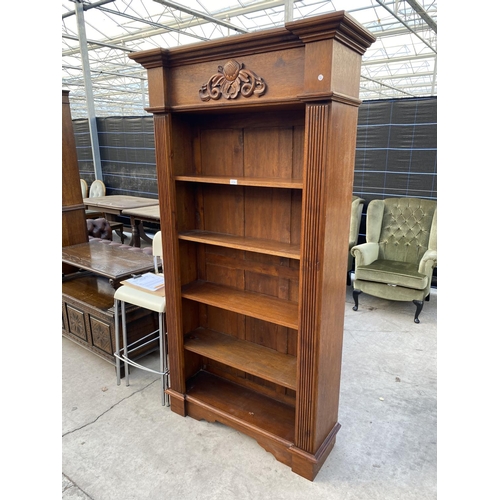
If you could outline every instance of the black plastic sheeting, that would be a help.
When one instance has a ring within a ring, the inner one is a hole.
[[[360,243],[366,241],[365,216],[368,203],[374,199],[383,199],[391,197],[413,197],[437,200],[437,98],[414,98],[408,99],[373,101],[363,102],[359,109],[353,193],[365,200],[359,238]]]
[[[404,99],[388,101],[374,101],[363,103],[359,108],[356,151],[355,174],[353,193],[368,200],[392,197],[413,197],[437,199],[437,98],[427,99]]]
[[[158,197],[153,124],[152,116],[141,117],[117,117],[97,118],[97,125],[103,180],[108,195],[128,195],[154,198]],[[73,120],[75,138],[80,175],[86,181],[89,186],[95,178],[88,121],[85,119]]]

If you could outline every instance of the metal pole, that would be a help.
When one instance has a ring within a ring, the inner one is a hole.
[[[146,93],[144,81],[141,78],[140,85],[141,83],[141,87],[142,99],[143,109],[142,113],[145,114],[146,102]]]
[[[75,1],[75,10],[79,37],[79,41],[86,98],[88,119],[95,176],[96,179],[102,180],[102,172],[97,127],[91,78],[86,34],[83,7],[81,0]]]
[[[293,6],[294,0],[285,0],[284,4],[285,10],[285,23],[293,21]]]
[[[437,74],[437,65],[438,63],[437,56],[436,56],[434,64],[434,71],[432,84],[431,93],[433,95],[435,95],[435,90]]]

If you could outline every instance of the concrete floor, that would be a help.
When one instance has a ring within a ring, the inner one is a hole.
[[[437,498],[437,290],[432,290],[430,302],[425,302],[419,326],[413,322],[414,308],[413,303],[391,302],[361,294],[359,312],[352,311],[351,287],[347,287],[343,359],[339,422],[343,425],[337,436],[336,445],[313,482],[307,481],[276,460],[252,439],[226,426],[178,416],[160,404],[160,382],[154,375],[135,369],[131,371],[130,386],[117,385],[113,366],[66,339],[62,340],[62,500],[90,499],[95,500],[165,500],[213,499],[218,500],[268,500],[384,499],[424,500]],[[157,358],[153,354],[147,362],[157,366]]]

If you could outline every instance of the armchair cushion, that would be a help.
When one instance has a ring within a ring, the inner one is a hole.
[[[366,266],[358,266],[356,270],[356,280],[362,280],[380,283],[384,283],[390,285],[401,286],[414,289],[421,290],[425,289],[430,279],[424,274],[419,273],[416,264],[397,261],[377,260]]]

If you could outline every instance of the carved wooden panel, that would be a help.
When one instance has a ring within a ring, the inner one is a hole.
[[[80,310],[76,309],[68,305],[67,306],[67,312],[69,331],[71,333],[86,341],[87,339],[87,333],[86,331],[84,313]]]
[[[244,64],[232,59],[223,66],[218,66],[218,73],[212,75],[206,83],[202,85],[199,93],[201,101],[217,100],[222,96],[226,99],[237,99],[240,95],[243,97],[250,97],[255,94],[257,96],[263,95],[266,90],[266,85],[262,78],[258,76],[252,71],[244,67]]]
[[[92,339],[92,345],[100,349],[109,354],[113,354],[112,339],[112,334],[111,325],[100,320],[92,316],[89,316],[89,320]]]

